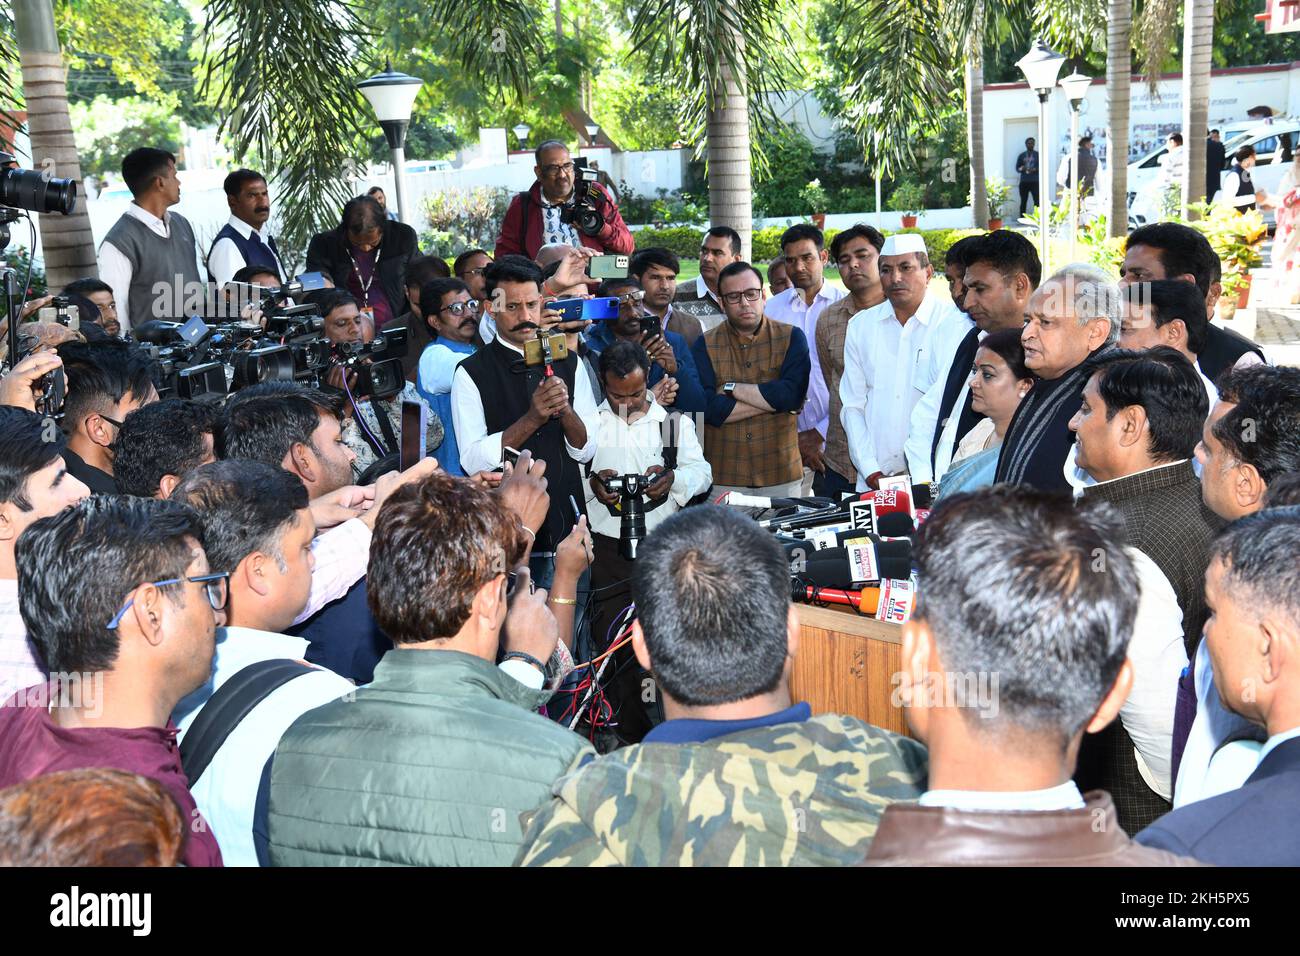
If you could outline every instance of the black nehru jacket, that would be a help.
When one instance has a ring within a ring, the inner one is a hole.
[[[472,354],[460,364],[475,385],[480,395],[488,434],[504,432],[529,410],[532,394],[543,378],[543,366],[526,367],[522,355],[494,341]],[[552,418],[517,450],[531,452],[534,459],[545,461],[550,506],[543,527],[537,530],[533,554],[549,554],[566,537],[576,520],[570,498],[582,509],[586,500],[582,490],[581,465],[569,455],[561,422]],[[578,358],[571,352],[564,360],[553,363],[553,368],[573,396]]]
[[[1252,352],[1264,362],[1264,355],[1257,344],[1234,330],[1223,328],[1210,324],[1205,346],[1197,357],[1197,363],[1204,375],[1215,382],[1221,374],[1233,367],[1245,354]]]

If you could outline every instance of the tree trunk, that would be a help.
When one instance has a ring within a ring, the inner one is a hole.
[[[53,291],[78,278],[97,275],[95,248],[85,205],[84,187],[70,121],[66,87],[66,73],[55,28],[51,0],[14,0],[12,7],[19,53],[34,168],[57,178],[71,178],[78,182],[78,197],[73,215],[43,214],[39,218],[44,259],[48,285]]]
[[[1182,119],[1185,159],[1181,189],[1182,216],[1187,219],[1197,218],[1187,211],[1187,205],[1205,200],[1206,168],[1206,139],[1208,135],[1208,105],[1210,90],[1214,12],[1214,0],[1185,0],[1184,9],[1183,66],[1182,96],[1183,104]]]
[[[1129,145],[1131,54],[1132,0],[1107,0],[1108,45],[1106,81],[1109,126],[1108,157],[1111,198],[1108,218],[1108,232],[1111,237],[1126,236],[1128,230],[1127,175]]]
[[[709,196],[709,212],[711,225],[726,225],[735,229],[741,237],[743,259],[749,261],[751,249],[752,211],[752,186],[749,117],[744,78],[735,76],[724,58],[720,66],[720,88],[712,92],[707,105],[707,145]],[[737,36],[731,41],[738,46],[741,39]]]
[[[969,33],[965,61],[965,89],[967,108],[967,132],[970,175],[970,193],[975,226],[986,229],[989,220],[985,175],[983,124],[983,85],[982,58],[983,2],[976,5]]]

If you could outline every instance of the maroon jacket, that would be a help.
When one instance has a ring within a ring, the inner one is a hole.
[[[124,770],[157,780],[175,799],[186,822],[187,834],[182,857],[185,866],[223,866],[218,843],[197,809],[181,765],[175,726],[130,728],[65,728],[53,722],[44,704],[50,692],[40,686],[19,692],[0,707],[0,789],[56,771],[101,767]]]
[[[543,219],[540,182],[535,182],[527,193],[519,193],[513,197],[505,215],[494,252],[494,258],[509,254],[520,254],[533,259],[543,244]],[[596,237],[588,236],[575,228],[582,244],[599,252],[629,254],[634,251],[634,240],[610,194],[598,182],[592,186],[602,194],[613,212],[612,221],[608,221]],[[527,199],[527,210],[525,222],[525,195]]]

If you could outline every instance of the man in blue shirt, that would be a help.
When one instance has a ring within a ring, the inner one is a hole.
[[[649,732],[643,742],[595,759],[556,782],[553,798],[532,817],[517,864],[530,865],[831,865],[855,862],[866,852],[885,806],[895,801],[916,799],[924,788],[927,755],[917,742],[848,717],[831,714],[812,716],[808,704],[792,701],[788,679],[798,647],[799,619],[791,603],[788,563],[782,548],[768,532],[734,509],[707,506],[684,509],[666,520],[644,541],[632,575],[638,616],[630,634],[635,657],[655,678],[646,691],[661,699],[667,720]]]
[[[641,321],[643,317],[654,318],[643,306],[643,291],[637,279],[629,277],[604,280],[597,291],[597,297],[616,296],[620,298],[619,316],[616,320],[593,323],[586,335],[587,348],[597,365],[601,352],[615,341],[621,340],[643,345],[652,363],[647,385],[655,392],[657,401],[672,410],[684,412],[703,412],[707,404],[691,349],[682,335],[660,328],[660,333],[642,331]],[[669,385],[659,385],[669,378],[676,386],[675,390]]]
[[[429,281],[420,290],[420,308],[434,341],[425,348],[419,359],[417,390],[438,416],[442,424],[444,437],[434,454],[440,465],[449,475],[464,476],[451,411],[451,384],[457,365],[476,350],[474,342],[479,320],[478,301],[472,298],[468,285],[459,279],[446,278]]]

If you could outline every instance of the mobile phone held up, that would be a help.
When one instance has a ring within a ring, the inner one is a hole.
[[[404,471],[425,458],[428,408],[423,402],[403,401],[401,407],[401,423],[399,461],[399,470]]]
[[[546,304],[545,308],[557,311],[561,314],[561,323],[580,321],[607,321],[618,319],[619,301],[618,297],[582,298],[559,299]]]
[[[594,279],[624,278],[628,275],[630,259],[629,255],[595,255],[589,260],[588,271],[589,276]]]

